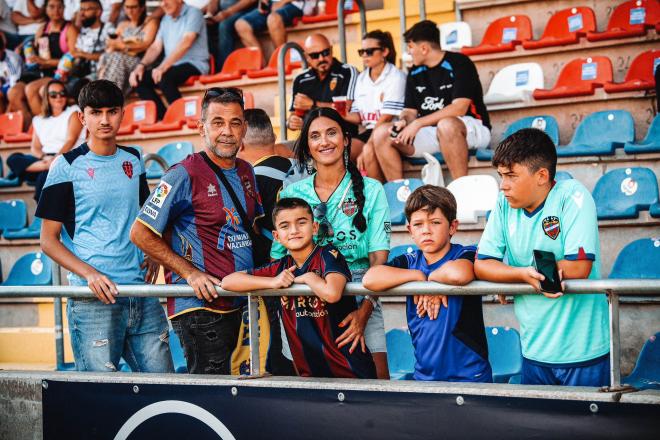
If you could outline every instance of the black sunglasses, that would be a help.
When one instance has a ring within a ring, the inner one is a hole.
[[[310,58],[315,60],[319,58],[320,57],[328,57],[331,53],[331,48],[327,48],[323,50],[322,51],[309,53],[307,54]]]
[[[374,47],[372,48],[358,49],[358,53],[361,57],[365,55],[370,56],[371,56],[377,51],[381,51],[384,49],[380,47]]]
[[[213,87],[206,90],[203,99],[219,97],[226,95],[229,95],[240,98],[243,101],[243,93],[241,89],[234,87]]]
[[[314,206],[313,212],[314,218],[318,219],[319,223],[319,228],[317,236],[317,241],[320,242],[328,238],[332,238],[334,235],[334,231],[327,217],[327,213],[328,209],[326,203],[321,203],[315,207]]]
[[[58,92],[48,92],[48,96],[51,98],[64,97],[68,96],[67,95],[65,91],[62,91]]]

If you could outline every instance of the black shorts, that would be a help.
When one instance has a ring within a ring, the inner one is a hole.
[[[372,129],[369,129],[355,136],[355,138],[363,142],[363,143],[367,143],[373,131]]]

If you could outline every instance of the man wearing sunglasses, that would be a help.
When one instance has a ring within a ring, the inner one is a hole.
[[[292,130],[301,130],[304,115],[310,110],[316,107],[333,107],[333,97],[346,97],[344,109],[350,109],[354,96],[355,87],[359,73],[354,66],[342,63],[333,57],[332,46],[326,37],[321,34],[313,34],[306,39],[304,45],[305,54],[309,67],[295,78],[293,84],[293,102],[290,109],[292,113],[289,117],[287,123],[288,128]],[[357,132],[357,126],[351,123],[351,127]]]

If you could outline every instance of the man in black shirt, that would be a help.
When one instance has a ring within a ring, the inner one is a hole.
[[[407,77],[404,107],[399,120],[393,124],[383,124],[373,132],[377,160],[387,181],[401,179],[403,175],[401,156],[423,157],[424,151],[433,154],[441,151],[453,179],[467,175],[468,148],[486,148],[490,141],[490,122],[483,100],[483,93],[476,67],[468,57],[459,53],[441,51],[439,33],[436,23],[426,20],[416,24],[403,35],[414,65]]]
[[[292,130],[298,130],[302,128],[303,118],[306,112],[316,107],[335,107],[343,115],[347,114],[354,98],[355,85],[358,77],[358,70],[351,65],[342,63],[333,57],[331,44],[323,34],[313,34],[306,39],[304,44],[305,56],[310,67],[298,75],[294,80],[292,93],[294,98],[291,108],[292,112],[287,121],[288,128]],[[347,97],[342,109],[337,104],[333,105],[333,97]],[[357,126],[351,123],[355,128],[355,132],[357,135]]]

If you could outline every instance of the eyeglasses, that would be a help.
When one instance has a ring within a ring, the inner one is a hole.
[[[243,99],[243,93],[241,89],[234,87],[213,87],[206,90],[203,99],[219,97],[226,95],[232,95],[241,99]]]
[[[322,241],[326,239],[334,237],[334,231],[327,217],[327,213],[328,209],[326,203],[319,203],[313,210],[314,218],[318,220],[319,224],[319,228],[317,236],[317,241]]]
[[[61,98],[63,98],[67,96],[65,91],[61,91],[59,92],[48,92],[48,96],[51,98],[63,97]]]
[[[358,53],[360,57],[365,56],[365,55],[370,57],[371,56],[377,51],[381,51],[384,49],[380,47],[372,47],[374,48],[370,48],[358,49]]]
[[[315,60],[319,58],[320,57],[328,57],[331,53],[331,48],[327,48],[323,50],[318,52],[307,53],[307,54],[310,58]]]
[[[139,4],[135,5],[129,5],[125,4],[124,7],[124,9],[131,10],[136,10],[140,8],[141,6]]]

